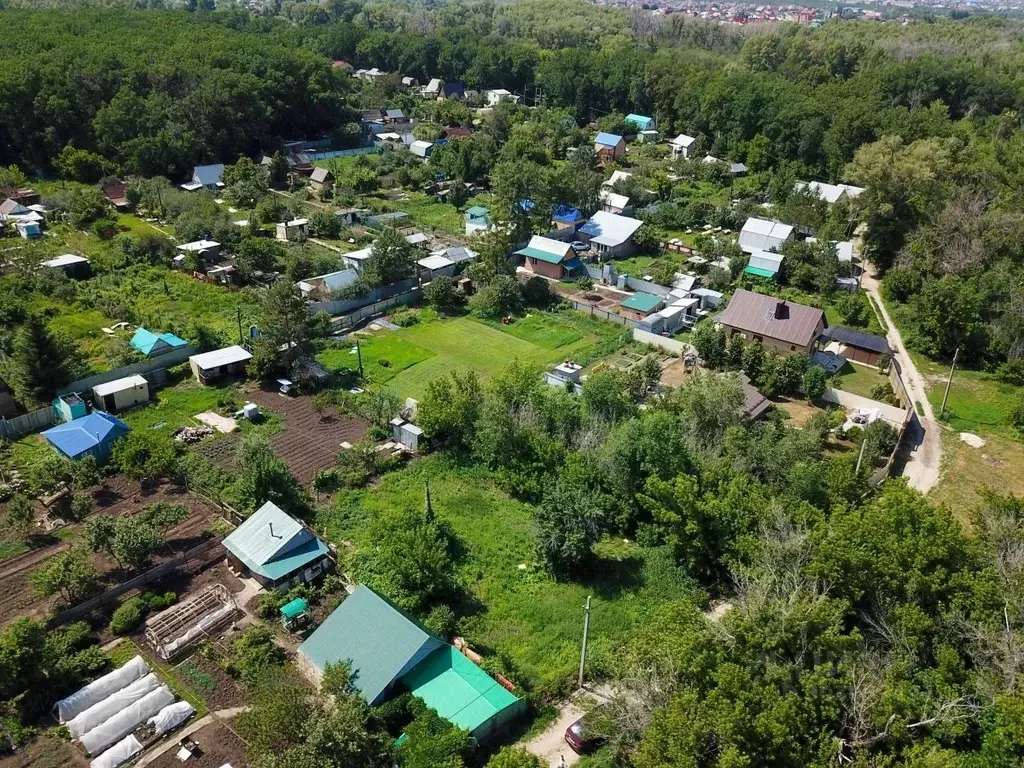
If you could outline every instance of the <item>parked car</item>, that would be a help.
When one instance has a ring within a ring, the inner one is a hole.
[[[583,252],[590,250],[590,244],[586,242],[580,241],[575,241],[571,243],[571,247],[574,251],[578,253]]]
[[[580,718],[569,726],[566,730],[564,736],[565,740],[572,750],[578,754],[585,754],[595,750],[605,741],[604,737],[590,732],[584,722],[584,718]]]

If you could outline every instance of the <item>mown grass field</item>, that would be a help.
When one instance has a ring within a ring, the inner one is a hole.
[[[887,376],[880,373],[877,369],[855,363],[847,362],[839,372],[839,383],[838,388],[866,398],[871,398],[872,390],[877,386],[888,382]]]
[[[473,607],[459,626],[473,647],[485,655],[501,654],[510,659],[522,681],[550,689],[572,678],[578,665],[584,604],[588,595],[593,597],[589,659],[593,669],[607,664],[635,629],[655,608],[679,595],[687,580],[660,550],[645,550],[632,543],[605,541],[599,546],[600,558],[592,579],[583,583],[556,582],[543,570],[536,552],[532,506],[513,500],[497,488],[486,471],[454,465],[444,456],[431,456],[399,472],[387,475],[372,489],[341,493],[331,511],[321,512],[317,522],[333,541],[352,540],[358,546],[365,542],[366,523],[388,509],[422,507],[425,481],[430,480],[432,504],[437,517],[449,523],[464,550],[458,574]]]
[[[394,331],[383,331],[371,336],[359,336],[365,375],[372,382],[387,385],[402,397],[422,398],[430,381],[453,371],[473,370],[484,380],[514,360],[541,365],[547,365],[567,358],[586,360],[595,352],[615,345],[622,329],[584,317],[545,312],[532,314],[509,325],[481,321],[468,316],[428,321]],[[359,357],[351,353],[352,344],[330,348],[318,355],[318,359],[330,370],[357,370]]]

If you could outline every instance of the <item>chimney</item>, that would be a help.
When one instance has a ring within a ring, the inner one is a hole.
[[[789,316],[788,305],[785,300],[782,300],[776,303],[774,318],[780,320],[787,319]]]

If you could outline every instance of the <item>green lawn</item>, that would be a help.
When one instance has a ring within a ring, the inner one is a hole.
[[[171,431],[183,426],[200,426],[193,417],[198,413],[217,410],[219,401],[233,398],[241,402],[241,398],[233,395],[233,390],[229,387],[203,387],[192,380],[188,379],[174,386],[168,387],[153,392],[151,404],[134,408],[118,416],[133,429],[164,429]]]
[[[342,494],[331,512],[321,512],[317,522],[334,541],[354,540],[358,546],[364,539],[366,523],[387,509],[422,507],[424,482],[429,478],[433,507],[437,516],[450,524],[465,551],[458,573],[475,606],[459,626],[474,648],[485,655],[502,654],[511,660],[523,682],[550,689],[573,676],[578,665],[584,604],[588,595],[593,597],[590,656],[592,670],[605,665],[653,609],[679,595],[686,583],[685,578],[660,550],[648,550],[616,540],[599,545],[601,561],[595,571],[599,575],[585,584],[556,582],[548,576],[537,560],[532,507],[505,496],[483,470],[455,466],[441,455],[426,458],[400,472],[387,475],[373,489]]]
[[[365,374],[370,381],[380,384],[386,383],[402,397],[421,398],[430,381],[451,371],[473,370],[484,380],[515,359],[544,366],[568,358],[584,361],[618,346],[622,329],[587,317],[579,313],[542,313],[536,312],[509,325],[481,321],[468,316],[424,322],[394,331],[382,331],[371,337],[359,335]],[[351,345],[330,348],[317,356],[320,361],[331,370],[354,370],[358,367],[357,356],[350,353]]]
[[[1024,389],[1001,382],[988,373],[963,369],[958,369],[954,374],[945,414],[942,420],[958,431],[967,431],[980,433],[1010,434],[1005,421],[1024,394]],[[938,417],[950,365],[929,359],[919,354],[913,354],[913,359],[928,383],[928,397]]]
[[[871,392],[878,384],[887,383],[887,376],[880,374],[877,369],[853,363],[847,362],[839,372],[840,380],[838,388],[863,397],[871,398]]]
[[[435,230],[456,235],[464,235],[465,227],[463,214],[451,204],[438,202],[433,196],[414,192],[408,194],[408,199],[394,200],[383,198],[373,199],[374,207],[389,211],[402,211],[411,215],[415,227],[427,230]],[[465,208],[477,204],[487,204],[475,198],[467,201]]]

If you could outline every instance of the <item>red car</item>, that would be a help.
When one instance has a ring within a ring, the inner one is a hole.
[[[601,736],[587,734],[588,733],[582,717],[569,726],[566,730],[564,736],[565,740],[572,750],[578,754],[585,754],[594,750],[601,745],[604,740]]]

